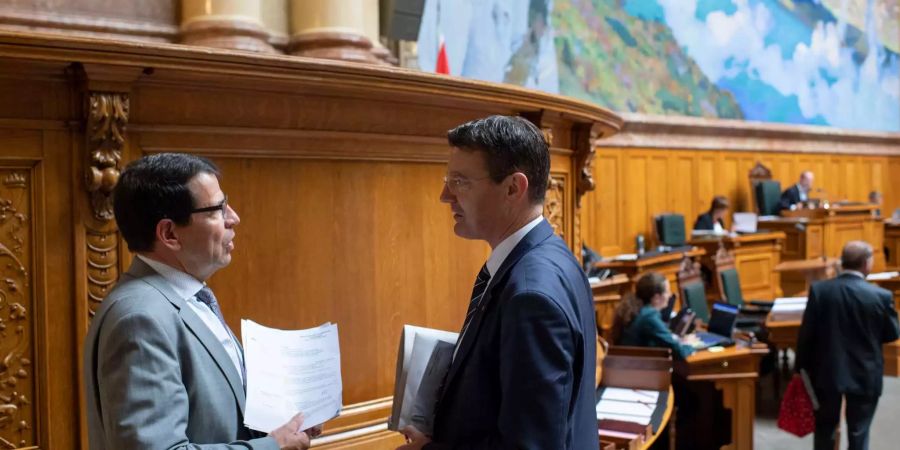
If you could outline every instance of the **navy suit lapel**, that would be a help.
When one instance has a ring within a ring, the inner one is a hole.
[[[552,228],[546,220],[543,220],[521,240],[507,257],[495,274],[491,278],[490,283],[481,301],[478,309],[474,314],[457,352],[456,356],[451,365],[444,383],[445,388],[441,391],[441,397],[446,392],[459,371],[477,340],[478,334],[485,312],[493,299],[495,289],[498,293],[503,289],[498,290],[508,270],[524,255],[539,243],[545,240],[553,234]]]
[[[179,312],[181,318],[185,325],[204,347],[227,380],[229,384],[242,413],[244,409],[246,400],[240,376],[230,358],[221,343],[209,329],[209,328],[177,294],[173,292],[165,278],[139,259],[135,258],[128,272],[133,276],[146,282],[158,290]]]

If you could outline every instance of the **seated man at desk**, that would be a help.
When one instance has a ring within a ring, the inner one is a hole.
[[[715,196],[711,203],[710,209],[706,212],[698,216],[693,227],[694,230],[711,230],[717,233],[725,233],[725,227],[724,219],[730,207],[727,197],[722,196]]]
[[[779,210],[790,209],[792,206],[809,200],[809,194],[811,191],[814,178],[813,172],[809,171],[803,171],[797,183],[784,191],[781,196],[779,203]]]
[[[683,359],[695,351],[691,346],[681,344],[673,335],[662,319],[660,312],[667,306],[671,293],[669,282],[664,276],[655,272],[647,272],[637,282],[635,288],[635,294],[624,298],[617,307],[611,333],[612,341],[619,345],[634,346],[671,348],[675,359]]]

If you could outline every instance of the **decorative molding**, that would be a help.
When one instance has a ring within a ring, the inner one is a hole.
[[[119,278],[118,261],[118,234],[116,230],[104,232],[88,229],[86,233],[87,292],[87,307],[88,319],[93,318],[95,312]]]
[[[565,214],[565,179],[564,175],[556,175],[550,174],[548,181],[548,185],[545,197],[544,206],[544,216],[551,225],[555,233],[565,240],[566,239]]]
[[[599,146],[618,148],[647,148],[773,152],[885,155],[900,156],[900,133],[875,132],[806,125],[797,125],[677,116],[656,116],[632,113],[620,113],[625,122],[619,134],[598,141]]]
[[[3,178],[3,184],[10,188],[17,188],[22,189],[26,187],[26,180],[25,175],[19,172],[13,172]]]
[[[88,162],[85,175],[86,187],[90,194],[94,218],[103,222],[113,220],[112,201],[111,194],[120,174],[119,166],[125,141],[125,128],[128,120],[129,108],[129,98],[127,93],[90,92],[88,99],[87,128],[86,126]]]
[[[312,31],[293,35],[290,39],[288,51],[291,55],[316,58],[357,62],[381,65],[388,65],[387,59],[380,58],[377,51],[374,51],[372,42],[369,38],[355,33],[339,31]]]
[[[3,177],[6,190],[0,190],[0,448],[9,449],[28,447],[36,444],[35,413],[33,404],[36,390],[36,379],[32,363],[35,346],[33,340],[32,283],[30,274],[26,266],[32,257],[32,247],[28,209],[31,202],[30,190],[26,177],[18,172],[12,171]],[[12,190],[26,189],[25,196]],[[5,183],[9,179],[17,180],[12,185]]]
[[[187,22],[182,25],[180,35],[181,44],[272,54],[278,53],[269,42],[269,32],[259,24],[246,20],[222,20],[200,19]]]
[[[76,34],[86,36],[121,39],[155,42],[174,42],[179,29],[176,25],[158,22],[150,22],[146,20],[129,20],[125,18],[111,17],[102,17],[78,15],[72,11],[51,12],[45,9],[39,10],[40,6],[34,6],[18,9],[14,6],[0,9],[0,28],[29,32],[59,33],[67,35]]]
[[[595,190],[595,182],[593,178],[593,172],[592,165],[596,152],[597,142],[602,134],[597,130],[592,127],[582,126],[573,131],[573,138],[577,149],[575,157],[576,183],[576,207],[580,208],[581,204],[581,200],[586,193]]]

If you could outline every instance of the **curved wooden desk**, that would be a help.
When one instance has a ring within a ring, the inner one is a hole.
[[[660,425],[656,431],[645,443],[641,448],[644,449],[649,449],[659,438],[665,430],[667,428],[671,427],[670,421],[673,413],[674,413],[674,392],[671,386],[669,388],[669,393],[666,404],[666,409]]]

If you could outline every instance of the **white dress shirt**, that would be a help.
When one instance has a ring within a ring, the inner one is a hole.
[[[235,338],[219,319],[217,315],[208,306],[197,299],[195,294],[205,287],[205,283],[201,282],[192,276],[161,262],[137,254],[136,256],[148,265],[165,279],[176,294],[186,302],[222,345],[235,366],[238,375],[242,380],[242,372],[241,367],[242,355]]]

